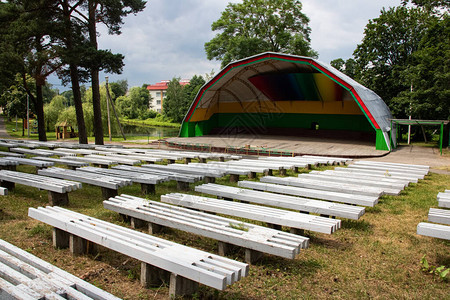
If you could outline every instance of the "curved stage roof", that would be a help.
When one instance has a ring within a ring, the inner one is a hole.
[[[231,63],[222,70],[201,88],[183,120],[180,136],[199,136],[210,133],[216,128],[280,128],[309,129],[316,124],[320,129],[358,132],[362,135],[373,134],[376,138],[376,148],[382,150],[390,150],[389,136],[391,113],[382,99],[375,93],[329,65],[312,58],[267,52]]]

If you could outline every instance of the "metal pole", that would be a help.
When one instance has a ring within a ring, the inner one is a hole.
[[[442,155],[443,138],[444,125],[443,121],[441,124],[440,137],[440,155]]]
[[[111,136],[111,132],[110,115],[109,102],[109,98],[110,97],[106,96],[107,110],[107,115],[108,127],[109,139],[110,143],[112,140]],[[108,92],[108,76],[105,77],[106,83],[106,89]]]
[[[28,138],[30,138],[30,134],[29,121],[29,96],[27,92],[27,134]]]
[[[411,130],[411,125],[408,125],[408,139],[407,143],[409,146],[410,142]],[[409,120],[411,120],[411,103],[410,101],[409,112]],[[413,91],[413,86],[411,82],[410,92],[412,93]]]

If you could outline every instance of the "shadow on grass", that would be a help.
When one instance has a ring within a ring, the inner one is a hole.
[[[263,266],[266,273],[266,275],[274,275],[271,273],[278,272],[282,272],[283,274],[296,275],[300,274],[304,277],[312,276],[317,273],[317,271],[323,267],[322,263],[315,259],[294,259],[292,260],[274,256],[270,255],[264,255],[261,260],[256,263],[256,265]]]
[[[341,224],[341,228],[346,229],[356,230],[362,232],[372,232],[373,226],[368,222],[364,220],[342,220]]]

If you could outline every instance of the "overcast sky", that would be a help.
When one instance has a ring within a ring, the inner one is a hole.
[[[108,75],[110,82],[127,78],[129,86],[140,86],[145,83],[150,84],[178,77],[189,79],[194,75],[203,75],[212,71],[217,73],[220,69],[220,62],[207,60],[203,45],[215,36],[216,32],[211,32],[211,24],[220,17],[222,12],[229,2],[241,2],[236,0],[148,0],[145,10],[135,16],[133,15],[127,17],[123,26],[121,35],[108,35],[105,29],[100,27],[99,48],[108,49],[116,53],[122,53],[125,57],[125,66],[122,74]],[[332,60],[340,57],[346,59],[352,56],[353,51],[362,39],[364,29],[369,20],[378,17],[381,9],[399,5],[402,0],[303,0],[303,11],[310,19],[312,49],[319,52],[319,60],[328,63]],[[50,83],[61,90],[69,88],[60,86],[60,81],[56,78],[49,78]],[[105,74],[101,74],[100,81],[103,83]]]

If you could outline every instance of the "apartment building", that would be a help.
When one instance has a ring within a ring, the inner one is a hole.
[[[170,80],[161,80],[163,81],[157,83],[148,85],[147,88],[149,92],[152,99],[150,105],[151,109],[161,113],[163,109],[163,102],[166,95],[166,91],[168,87]],[[187,79],[184,79],[179,81],[182,86],[189,84],[190,81]]]

